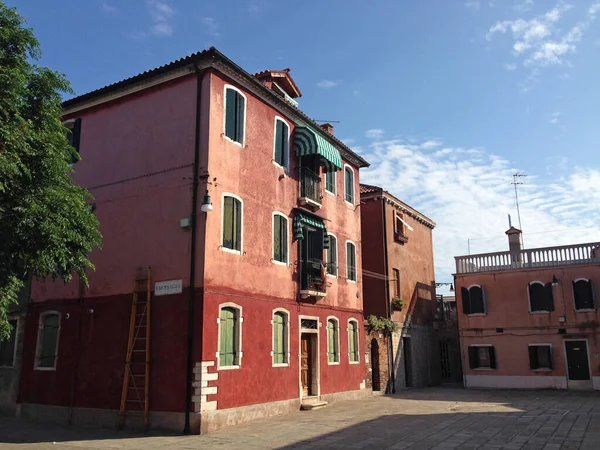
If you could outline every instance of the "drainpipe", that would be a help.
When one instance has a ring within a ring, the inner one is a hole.
[[[188,318],[187,349],[187,364],[185,410],[185,423],[183,433],[190,434],[190,413],[192,409],[191,395],[192,391],[193,369],[193,349],[195,302],[196,241],[197,223],[197,210],[199,167],[201,99],[201,91],[203,74],[195,64],[195,71],[197,79],[195,126],[194,158],[193,171],[192,196],[191,231],[190,270]]]
[[[382,191],[382,209],[383,231],[383,240],[385,264],[385,272],[386,280],[385,287],[386,299],[385,303],[386,307],[386,315],[388,319],[391,319],[389,284],[388,248],[387,243],[387,233],[386,210],[385,198]],[[396,394],[395,386],[394,357],[392,333],[390,332],[388,347],[388,361],[389,371],[391,378],[391,392]]]

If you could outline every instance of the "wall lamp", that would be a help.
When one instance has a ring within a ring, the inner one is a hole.
[[[203,203],[200,208],[202,212],[207,213],[214,210],[212,203],[211,198],[208,190],[207,188],[204,198]]]
[[[552,285],[553,286],[557,286],[559,285],[559,281],[555,275],[553,275],[552,282],[551,281]]]
[[[452,283],[435,283],[436,288],[443,286],[448,286],[449,284],[450,288],[449,291],[452,292],[454,292],[454,288]]]

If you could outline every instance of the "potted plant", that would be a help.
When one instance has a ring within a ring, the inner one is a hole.
[[[392,300],[392,304],[395,309],[399,311],[402,311],[405,305],[405,301],[400,298],[401,297],[395,296]]]

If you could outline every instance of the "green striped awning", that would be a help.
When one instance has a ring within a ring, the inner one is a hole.
[[[318,229],[322,229],[324,232],[324,236],[327,236],[327,230],[324,222],[320,219],[316,217],[301,213],[296,211],[294,219],[294,232],[296,240],[302,240],[304,237],[302,228],[304,224],[311,226]]]
[[[338,150],[317,132],[308,127],[296,126],[294,133],[294,143],[297,155],[302,156],[316,154],[321,156],[326,167],[331,171],[342,170],[342,161],[341,156]]]

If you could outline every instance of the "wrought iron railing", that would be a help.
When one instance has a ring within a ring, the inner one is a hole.
[[[310,290],[314,291],[325,292],[325,281],[322,270],[323,266],[323,261],[318,259],[308,259],[302,262],[301,285],[301,290]]]
[[[322,187],[321,189],[322,182],[321,178],[315,173],[309,169],[305,167],[300,167],[300,197],[304,197],[321,204],[322,200]]]

